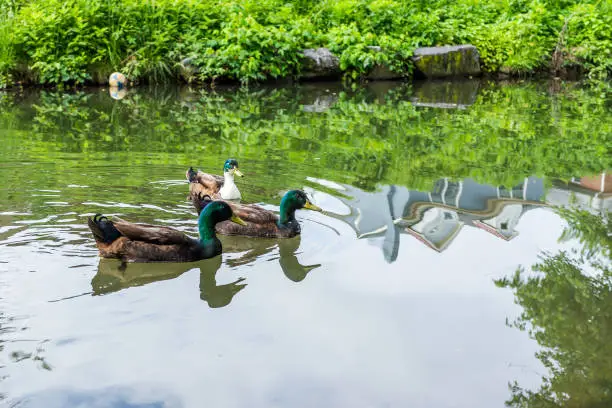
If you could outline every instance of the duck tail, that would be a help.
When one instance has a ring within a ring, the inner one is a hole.
[[[205,207],[213,201],[210,195],[205,195],[199,194],[197,198],[192,201],[195,208],[199,216],[202,211],[203,211]]]
[[[197,172],[192,168],[194,167],[190,167],[186,173],[187,178],[189,182],[195,182],[196,180]]]
[[[106,217],[101,214],[97,214],[92,218],[88,218],[88,225],[93,234],[96,241],[102,243],[110,244],[121,236],[121,234],[110,220]]]

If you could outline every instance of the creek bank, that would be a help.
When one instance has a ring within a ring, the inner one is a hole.
[[[389,64],[377,63],[369,71],[362,74],[362,79],[369,81],[389,81],[410,79],[421,80],[468,79],[479,77],[486,77],[494,79],[508,79],[518,75],[502,67],[498,72],[484,72],[481,67],[479,50],[474,46],[469,44],[462,45],[415,48],[409,62],[412,67],[411,72],[396,72]],[[346,71],[342,70],[340,58],[327,48],[321,47],[303,50],[297,75],[293,77],[270,78],[259,82],[267,84],[279,84],[295,82],[336,81],[342,79]],[[177,70],[176,83],[207,83],[198,79],[199,69],[196,56],[189,56],[182,59],[176,63]],[[580,79],[585,70],[571,69],[560,72],[547,72],[539,71],[520,75],[520,77],[550,77],[574,80]],[[27,87],[32,88],[51,88],[58,87],[71,88],[73,84],[47,85],[37,83],[32,81],[18,81],[4,89]],[[108,86],[108,76],[95,74],[94,79],[86,81],[85,86]],[[239,84],[238,80],[222,77],[209,81],[213,84]],[[310,109],[317,111],[329,106],[330,101],[321,101]],[[386,52],[381,46],[368,46],[373,52]],[[460,108],[472,104],[458,101],[450,105]],[[146,81],[137,81],[130,86],[146,84]],[[425,104],[437,102],[416,101]]]
[[[479,53],[475,46],[468,44],[463,45],[419,48],[414,50],[411,62],[414,68],[414,76],[418,78],[432,79],[480,76],[482,74]],[[326,48],[304,50],[299,78],[306,79],[316,79],[337,78],[341,77],[343,73],[340,66],[340,59]],[[392,80],[410,77],[410,73],[396,72],[390,65],[383,63],[378,63],[368,72],[364,75],[367,80]],[[379,46],[369,46],[373,52],[386,52]]]
[[[413,68],[415,78],[431,79],[471,77],[482,75],[479,53],[475,46],[468,44],[453,46],[415,48],[410,62]],[[340,58],[332,53],[327,47],[303,49],[297,79],[309,81],[318,80],[329,80],[340,79],[346,73],[342,70]],[[383,63],[377,63],[363,77],[368,80],[395,80],[413,77],[410,72],[396,72],[390,65]],[[179,64],[181,79],[188,81],[198,73],[198,68],[194,56],[182,59]],[[374,52],[386,52],[379,45],[367,47]]]
[[[486,77],[494,79],[500,79],[532,77],[551,77],[572,80],[579,80],[584,72],[576,68],[555,72],[535,71],[531,73],[517,73],[510,70],[506,67],[501,67],[497,72],[486,72],[482,70],[479,51],[474,45],[468,44],[461,45],[415,48],[409,62],[412,67],[412,72],[396,72],[389,64],[381,63],[376,64],[367,72],[363,74],[362,78],[368,81],[383,81],[408,79],[425,80],[454,79],[469,79],[477,77]],[[332,53],[330,49],[324,47],[303,49],[299,67],[299,73],[293,78],[266,79],[263,83],[281,83],[294,80],[306,82],[340,80],[346,72],[341,67],[340,57]],[[181,79],[188,83],[199,71],[194,57],[188,57],[179,62]],[[238,81],[225,78],[218,78],[213,82],[224,83],[235,83]],[[373,52],[386,52],[379,46],[368,46]]]
[[[389,64],[381,63],[376,64],[367,72],[362,75],[363,79],[370,81],[381,81],[411,79],[411,78],[428,80],[439,79],[452,79],[471,78],[484,76],[496,79],[531,76],[558,77],[565,79],[575,80],[580,79],[582,71],[575,69],[547,73],[540,71],[519,74],[502,67],[498,72],[486,72],[482,70],[479,51],[474,45],[468,44],[459,45],[415,48],[409,62],[412,67],[412,72],[396,72]],[[269,83],[279,83],[296,81],[319,81],[340,80],[346,72],[341,67],[340,57],[332,53],[330,49],[323,47],[306,49],[302,51],[298,72],[294,78],[284,78],[268,79],[262,82]],[[187,82],[194,80],[199,72],[195,56],[182,59],[179,63],[179,76],[182,81]],[[220,77],[212,81],[219,83],[236,83],[236,80]],[[368,46],[373,52],[386,52],[381,46]]]

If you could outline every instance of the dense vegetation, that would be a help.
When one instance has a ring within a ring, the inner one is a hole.
[[[536,273],[529,276],[521,269],[510,279],[502,279],[496,284],[513,289],[517,303],[522,306],[523,312],[512,325],[522,330],[527,330],[543,349],[537,356],[550,373],[543,379],[541,387],[535,391],[522,389],[516,382],[511,386],[512,396],[506,405],[516,408],[563,408],[584,407],[591,408],[612,406],[612,344],[609,339],[612,334],[612,243],[612,218],[609,213],[595,215],[583,210],[573,209],[561,209],[560,214],[569,222],[563,238],[573,237],[579,239],[583,247],[582,251],[543,254],[542,260],[531,268]]]
[[[409,73],[411,66],[407,62],[415,47],[451,44],[472,43],[478,47],[485,70],[490,72],[529,73],[551,69],[558,71],[573,65],[588,70],[592,76],[606,77],[612,68],[612,3],[608,0],[504,0],[484,2],[476,0],[110,0],[1,0],[0,5],[0,85],[20,81],[44,84],[98,82],[116,70],[124,72],[134,81],[162,81],[179,79],[181,70],[180,61],[186,57],[194,57],[199,70],[183,79],[192,80],[236,79],[244,82],[297,75],[300,69],[300,53],[303,48],[325,46],[341,57],[341,66],[350,77],[357,78],[379,62],[385,62],[396,70]],[[381,45],[383,52],[376,52],[369,46]]]

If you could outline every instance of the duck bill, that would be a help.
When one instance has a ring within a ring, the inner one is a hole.
[[[321,208],[315,205],[309,201],[308,200],[304,206],[305,209],[314,210],[312,211],[317,211],[321,212],[322,210]]]
[[[244,177],[243,173],[237,168],[234,169],[234,174],[240,177]]]
[[[233,215],[230,220],[233,222],[243,226],[247,226],[247,223],[243,220],[237,216],[235,215]]]

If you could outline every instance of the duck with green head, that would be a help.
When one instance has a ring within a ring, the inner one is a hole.
[[[300,225],[295,216],[296,210],[305,209],[316,211],[323,211],[319,207],[313,204],[308,198],[305,192],[301,190],[291,190],[284,195],[281,201],[279,215],[254,204],[242,204],[227,202],[231,207],[233,212],[246,222],[246,225],[235,225],[228,222],[221,222],[216,225],[216,232],[225,235],[238,235],[254,237],[277,238],[289,238],[300,234],[301,230]],[[201,196],[197,199],[193,200],[194,206],[200,215],[208,206],[218,201],[212,201],[209,196]]]
[[[192,200],[201,196],[207,195],[215,199],[236,200],[241,199],[241,195],[234,181],[234,174],[240,177],[244,176],[239,169],[238,160],[229,158],[225,161],[223,169],[223,177],[198,171],[197,172],[191,167],[187,170],[186,175],[189,182],[190,193],[189,198]]]
[[[226,221],[246,225],[244,221],[234,214],[231,208],[226,202],[216,201],[209,204],[199,215],[198,221],[199,239],[192,238],[179,231],[169,227],[127,222],[116,217],[113,221],[100,214],[88,219],[88,224],[94,236],[101,258],[116,258],[128,262],[190,262],[213,257],[222,253],[222,246],[220,240],[216,237],[215,226]]]

